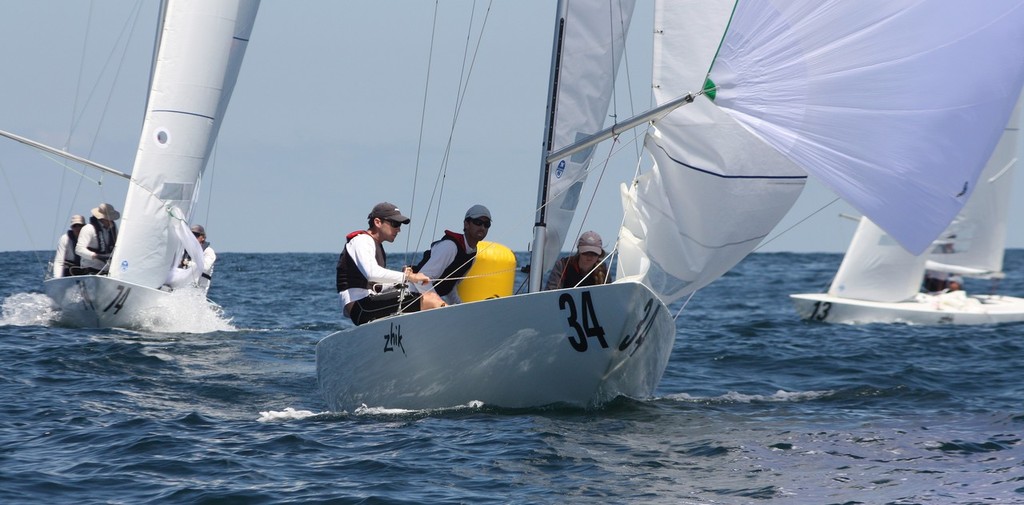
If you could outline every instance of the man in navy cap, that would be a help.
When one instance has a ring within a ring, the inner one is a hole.
[[[394,242],[402,225],[410,223],[410,219],[401,213],[397,206],[388,202],[382,202],[373,207],[368,216],[368,229],[351,232],[346,237],[347,241],[336,266],[336,284],[344,314],[357,325],[400,312],[419,311],[422,303],[427,309],[442,303],[436,296],[421,300],[420,296],[402,297],[401,285],[408,281],[417,284],[430,283],[430,278],[407,267],[400,271],[386,269],[386,254],[382,246],[383,242]]]

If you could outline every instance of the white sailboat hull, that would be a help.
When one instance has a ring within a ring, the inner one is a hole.
[[[383,319],[329,335],[316,344],[317,377],[324,398],[332,411],[352,411],[361,406],[412,409],[444,408],[480,401],[487,405],[515,408],[560,404],[585,407],[597,406],[619,396],[650,398],[666,369],[676,333],[674,321],[666,307],[648,288],[634,281],[544,292],[487,300]]]
[[[152,325],[152,322],[160,317],[161,307],[166,305],[169,292],[127,282],[106,276],[85,275],[51,279],[44,281],[44,292],[60,307],[63,324],[84,327],[141,329]]]
[[[799,316],[805,320],[850,324],[885,323],[901,323],[919,325],[934,325],[945,324],[968,325],[994,324],[1024,321],[1024,298],[995,295],[974,295],[968,296],[961,291],[933,295],[921,293],[911,300],[900,302],[877,302],[836,297],[826,294],[798,294],[790,295]]]

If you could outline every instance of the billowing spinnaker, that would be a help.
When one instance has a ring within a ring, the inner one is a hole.
[[[959,0],[755,0],[739,2],[710,76],[718,86],[716,103],[756,134],[820,180],[917,255],[924,251],[965,204],[985,163],[996,144],[1024,82],[1024,1],[1000,1],[969,5]]]
[[[946,230],[941,235],[929,255],[928,268],[948,272],[978,277],[1003,277],[1002,273],[1013,173],[1021,163],[1022,141],[1020,130],[1022,126],[1021,101],[1019,100],[996,148],[979,178],[971,198]],[[1015,216],[1018,227],[1021,216]]]

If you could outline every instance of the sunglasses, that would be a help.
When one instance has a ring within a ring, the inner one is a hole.
[[[385,219],[386,222],[392,227],[396,229],[400,229],[402,223],[391,219]]]
[[[468,220],[473,224],[478,226],[482,226],[489,229],[491,225],[491,221],[489,220],[485,220],[477,218],[472,218]]]

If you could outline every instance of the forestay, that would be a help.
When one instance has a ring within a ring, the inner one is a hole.
[[[165,282],[186,241],[196,241],[182,224],[191,217],[200,180],[219,128],[240,67],[258,7],[258,0],[175,0],[168,2],[164,17],[164,30],[158,42],[157,58],[140,141],[124,209],[119,238],[112,259],[110,277],[144,286],[159,287]]]

